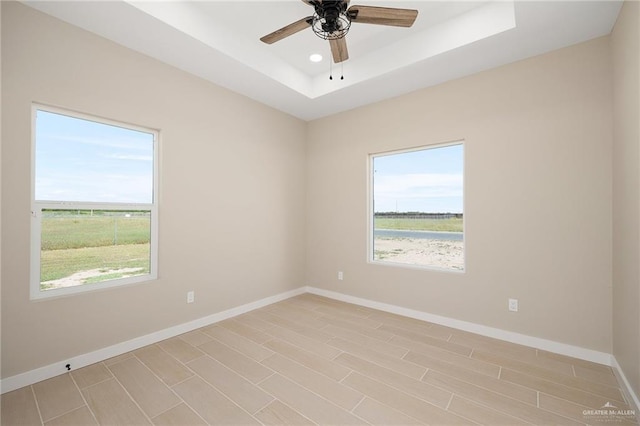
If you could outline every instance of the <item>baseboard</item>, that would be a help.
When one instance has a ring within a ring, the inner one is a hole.
[[[630,385],[621,367],[613,355],[576,346],[530,336],[495,328],[410,309],[335,292],[308,286],[306,292],[345,302],[434,323],[477,334],[540,349],[551,352],[606,365],[612,367],[615,374],[629,404],[636,413],[640,413],[640,401]]]
[[[214,314],[162,330],[107,347],[88,353],[77,356],[0,380],[0,389],[2,394],[66,373],[65,364],[69,363],[73,370],[81,368],[140,348],[199,328],[204,327],[283,300],[305,293],[306,287],[301,287],[296,289],[252,302]]]
[[[434,323],[469,332],[540,349],[559,354],[607,365],[612,367],[629,403],[636,412],[640,414],[640,401],[630,385],[615,357],[610,354],[486,326],[384,303],[308,286],[299,288],[262,299],[185,323],[94,351],[0,380],[0,393],[5,393],[66,373],[64,363],[69,363],[75,370],[187,332],[225,320],[304,293],[309,293],[341,301]]]
[[[535,337],[469,322],[432,314],[424,312],[343,294],[313,287],[306,287],[307,292],[318,295],[383,311],[438,324],[473,333],[535,348],[555,353],[611,366],[612,362],[610,354],[580,347]]]
[[[627,401],[636,414],[636,419],[640,413],[640,401],[638,397],[632,388],[616,358],[612,354],[612,366],[618,382],[624,385],[622,388],[625,395],[624,395]]]

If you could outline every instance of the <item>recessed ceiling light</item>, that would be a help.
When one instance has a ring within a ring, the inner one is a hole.
[[[318,62],[322,61],[323,58],[321,54],[314,53],[316,54],[310,54],[309,60],[312,62]]]

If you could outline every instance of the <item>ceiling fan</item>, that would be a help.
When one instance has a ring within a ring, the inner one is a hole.
[[[311,27],[317,36],[329,41],[334,63],[343,62],[349,58],[345,37],[350,27],[352,22],[370,24],[404,27],[411,27],[418,14],[418,10],[355,5],[348,8],[349,0],[301,0],[314,8],[314,14],[306,17],[273,32],[261,38],[264,43],[271,44],[305,29]]]

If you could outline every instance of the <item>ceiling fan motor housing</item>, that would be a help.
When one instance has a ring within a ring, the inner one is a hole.
[[[351,24],[351,20],[347,13],[347,2],[340,0],[325,0],[321,2],[314,2],[313,4],[315,11],[312,27],[314,32],[320,37],[327,40],[333,40],[342,38],[347,34]]]

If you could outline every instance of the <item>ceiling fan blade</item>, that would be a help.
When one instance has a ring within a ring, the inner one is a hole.
[[[339,63],[344,61],[348,59],[349,57],[347,48],[346,39],[343,37],[338,39],[333,40],[329,40],[332,54],[334,63]]]
[[[267,44],[271,44],[287,37],[294,34],[307,28],[312,24],[313,18],[310,16],[302,19],[286,26],[260,38],[260,40]]]
[[[411,27],[417,18],[418,10],[379,7],[354,5],[348,9],[349,18],[354,22],[372,24],[405,27]]]

